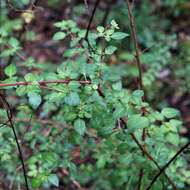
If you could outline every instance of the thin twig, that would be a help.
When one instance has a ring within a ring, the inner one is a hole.
[[[142,77],[142,65],[140,59],[140,54],[139,47],[137,39],[136,30],[134,20],[131,9],[131,6],[129,0],[126,0],[127,4],[128,13],[130,24],[131,32],[134,43],[136,54],[136,56],[135,54],[138,69],[139,75],[139,81],[138,85],[139,85],[138,87],[142,90],[144,90],[143,86]]]
[[[62,84],[60,83],[64,84],[68,84],[72,81],[75,81],[73,80],[52,80],[50,81],[41,81],[35,82],[39,85],[44,85],[51,84],[55,83],[56,84]],[[4,87],[15,86],[22,86],[33,85],[36,83],[32,82],[18,82],[14,83],[10,83],[4,84],[6,83],[0,83],[0,87]],[[81,84],[92,84],[92,81],[87,80],[83,81],[85,80],[80,80],[76,81],[79,82]]]
[[[7,115],[10,125],[10,127],[12,130],[16,143],[19,154],[19,157],[22,165],[23,173],[25,181],[26,189],[29,190],[29,187],[27,179],[27,175],[25,166],[24,161],[22,150],[20,145],[19,142],[16,132],[15,127],[14,129],[13,117],[11,108],[8,102],[7,102],[5,97],[1,94],[0,93],[0,98],[5,109],[7,113]]]
[[[17,51],[14,53],[23,61],[27,61],[27,58],[25,57]],[[15,48],[9,44],[7,44],[5,45],[9,48]],[[7,65],[9,65],[8,63]],[[10,63],[11,63],[11,62],[10,61]]]
[[[88,36],[91,25],[92,22],[97,8],[100,2],[100,0],[96,0],[96,2],[91,15],[89,22],[87,27],[86,32],[84,39],[87,40],[88,40]]]
[[[88,44],[89,52],[91,49],[92,52],[96,54],[96,52],[92,46],[91,45],[89,41],[88,36],[90,30],[91,24],[93,20],[96,10],[100,2],[100,0],[96,0],[92,13],[90,18],[88,24],[86,31],[86,33],[84,39],[87,43]]]
[[[138,185],[137,186],[137,190],[140,190],[141,188],[142,183],[143,169],[140,169],[139,176]]]
[[[7,123],[10,121],[6,121],[8,122],[2,123],[0,124],[0,128],[7,126],[9,127],[11,126]]]
[[[139,46],[138,44],[136,31],[135,24],[132,12],[131,5],[129,1],[130,0],[126,0],[128,12],[128,14],[130,25],[131,32],[133,40],[136,53],[136,55],[135,55],[138,71],[138,88],[144,91],[144,96],[142,98],[144,101],[146,98],[145,92],[144,90],[142,78],[142,74],[143,70],[142,69],[142,65],[140,59],[140,55]],[[141,182],[143,175],[143,170],[142,168],[139,176],[139,181],[138,188],[141,189]],[[145,128],[143,129],[142,140],[145,141],[146,137],[146,130]],[[144,153],[142,153],[143,155],[144,157]]]
[[[131,136],[141,150],[143,154],[147,156],[156,166],[161,172],[161,168],[162,169],[157,162],[146,149],[145,146],[141,145],[141,144],[138,140],[134,134],[135,133],[131,133]],[[177,188],[173,181],[172,181],[168,175],[164,172],[165,177],[166,177],[171,185],[172,185],[173,189],[173,190],[177,190]],[[142,178],[142,176],[139,177]]]
[[[145,146],[140,143],[134,133],[130,133],[130,135],[134,141],[138,146],[142,152],[142,154],[147,156],[148,159],[152,161],[159,170],[161,170],[161,168],[157,162],[147,150]],[[168,175],[164,172],[165,177],[166,177],[171,185],[172,185],[173,189],[173,190],[177,190],[177,188],[173,181],[172,181]],[[142,188],[141,187],[141,183],[143,174],[143,169],[141,169],[139,175],[139,182],[137,188],[138,189]],[[126,126],[127,126],[125,119],[121,118],[122,123]],[[142,139],[143,141],[146,139]]]

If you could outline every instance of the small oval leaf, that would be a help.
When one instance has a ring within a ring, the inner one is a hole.
[[[67,35],[63,32],[58,32],[54,34],[53,39],[53,40],[58,41],[64,39],[66,36]]]

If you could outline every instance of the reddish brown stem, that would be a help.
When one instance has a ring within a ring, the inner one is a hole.
[[[49,81],[40,81],[36,82],[40,85],[54,84],[52,83],[58,84],[62,83],[63,84],[69,84],[71,81],[75,81],[73,80],[53,80]],[[6,84],[4,83],[0,83],[0,87],[16,86],[23,86],[32,85],[35,83],[33,82],[17,82],[15,83],[10,83]],[[92,81],[86,80],[83,81],[83,80],[79,81],[76,82],[79,82],[81,84],[92,84]]]
[[[133,40],[136,53],[135,57],[136,59],[137,66],[139,74],[138,77],[138,88],[144,91],[144,93],[145,93],[143,85],[142,76],[142,65],[140,59],[140,55],[138,43],[137,38],[136,30],[135,26],[135,22],[133,16],[131,8],[131,4],[130,4],[129,0],[126,0],[128,12],[128,14],[130,25],[131,33]],[[141,181],[143,177],[143,170],[142,168],[139,176],[139,181],[140,183],[138,184],[138,188],[141,189]],[[146,136],[146,131],[147,130],[143,129],[142,140],[145,140]],[[146,98],[145,94],[142,98],[142,100],[145,100]],[[143,155],[144,157],[144,152]]]
[[[135,48],[136,54],[135,56],[136,60],[139,73],[139,79],[138,86],[141,90],[145,89],[143,88],[142,75],[142,65],[140,60],[140,56],[139,47],[137,39],[136,31],[134,19],[132,13],[131,6],[129,0],[126,0],[127,4],[128,13],[130,25],[131,31],[131,33],[133,40]]]

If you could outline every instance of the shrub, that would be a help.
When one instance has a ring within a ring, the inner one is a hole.
[[[122,87],[122,75],[118,72],[114,72],[113,68],[105,63],[105,58],[117,51],[117,47],[112,45],[112,41],[123,39],[129,35],[119,31],[119,25],[113,20],[107,28],[98,25],[96,32],[89,32],[89,41],[84,41],[85,30],[78,28],[75,22],[71,20],[64,20],[54,24],[60,30],[52,37],[56,42],[66,39],[70,40],[70,46],[64,53],[62,62],[55,71],[40,69],[40,73],[29,72],[23,76],[21,70],[13,63],[4,69],[6,77],[2,84],[10,84],[6,89],[6,94],[13,94],[20,97],[20,101],[16,100],[15,126],[23,138],[23,149],[30,152],[26,158],[27,172],[32,188],[55,186],[59,186],[59,170],[67,170],[71,179],[77,181],[83,186],[93,183],[93,189],[131,189],[138,184],[138,177],[143,165],[143,176],[142,189],[146,188],[151,181],[153,176],[176,152],[186,140],[179,136],[179,129],[182,124],[179,118],[179,113],[176,109],[166,107],[161,110],[154,110],[149,103],[143,100],[144,94],[142,90],[132,90]],[[1,168],[6,171],[8,180],[18,184],[23,182],[21,175],[17,175],[16,164],[18,168],[19,159],[16,154],[12,154],[16,146],[9,128],[1,128]],[[154,190],[165,188],[170,189],[172,179],[177,187],[183,189],[185,183],[189,183],[189,176],[186,171],[188,162],[182,157],[170,165],[165,174],[157,180],[153,188]],[[106,41],[106,49],[96,44],[98,38]],[[26,61],[22,65],[28,70],[35,68],[35,64],[31,65]],[[9,41],[10,45],[15,46],[15,52],[19,49],[18,43],[13,39],[14,44]],[[1,110],[1,119],[7,120],[5,111]],[[7,37],[2,35],[3,42],[7,43]],[[143,131],[146,131],[146,138],[142,139]],[[3,57],[9,49],[2,51]],[[65,184],[68,179],[62,179]],[[39,119],[35,114],[39,112]],[[30,126],[26,127],[28,121]]]

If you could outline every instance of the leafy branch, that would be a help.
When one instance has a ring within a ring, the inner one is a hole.
[[[166,169],[171,165],[174,160],[175,162],[175,160],[184,150],[188,148],[189,145],[190,147],[190,141],[187,143],[178,151],[177,152],[169,161],[165,164],[155,176],[149,185],[146,189],[146,190],[150,190],[151,189],[153,185]]]
[[[143,155],[146,155],[148,159],[152,161],[159,170],[160,172],[162,169],[158,163],[147,150],[145,146],[141,144],[134,133],[130,133],[130,135],[141,151],[142,151]],[[171,185],[172,185],[173,189],[173,190],[177,190],[177,188],[173,181],[172,181],[168,175],[164,172],[165,177],[166,177]],[[140,171],[139,180],[138,188],[139,190],[141,185],[140,184],[142,179],[143,173],[142,174],[143,170]],[[127,126],[126,121],[123,119],[121,119],[122,123],[126,126]]]
[[[52,80],[50,81],[42,81],[34,82],[40,85],[44,85],[56,83],[57,84],[62,84],[60,83],[64,84],[68,84],[72,81],[74,80]],[[33,82],[17,82],[15,83],[0,83],[0,87],[4,87],[15,86],[23,86],[32,85],[35,83]],[[92,82],[88,80],[80,80],[76,81],[79,82],[81,84],[92,84]]]

